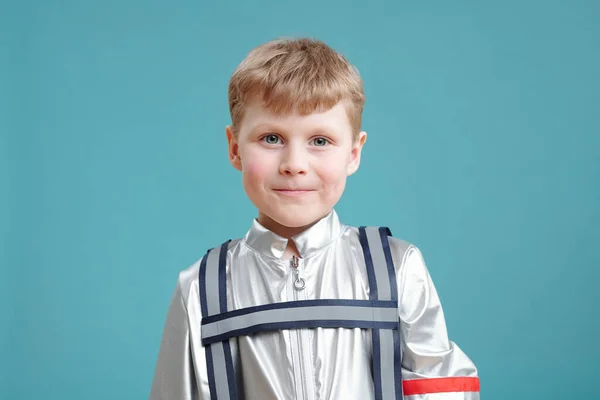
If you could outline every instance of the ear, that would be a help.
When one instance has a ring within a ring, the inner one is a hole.
[[[226,126],[226,135],[228,143],[228,154],[229,160],[233,167],[240,171],[242,170],[242,166],[241,159],[239,153],[239,147],[235,135],[231,126]]]
[[[353,145],[351,152],[351,158],[347,168],[347,175],[349,176],[355,173],[358,169],[360,164],[361,154],[362,148],[366,141],[367,137],[366,132],[359,132],[359,136]]]

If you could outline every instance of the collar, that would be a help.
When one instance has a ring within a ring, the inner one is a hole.
[[[295,236],[291,238],[296,246],[301,258],[307,258],[313,253],[325,247],[338,238],[342,231],[342,226],[335,211],[333,210],[312,226]],[[262,254],[279,259],[281,259],[287,246],[289,240],[274,233],[263,226],[254,218],[251,227],[244,237],[244,240],[248,246]]]

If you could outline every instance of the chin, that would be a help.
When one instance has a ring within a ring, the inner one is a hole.
[[[314,210],[293,210],[265,213],[265,214],[280,225],[291,228],[298,228],[313,224],[314,223],[327,215],[328,211],[318,212]]]

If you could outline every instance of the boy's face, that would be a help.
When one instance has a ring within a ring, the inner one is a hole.
[[[242,179],[245,191],[259,211],[259,222],[269,228],[302,228],[310,225],[325,216],[339,200],[345,187],[346,178],[358,169],[362,147],[366,139],[366,133],[362,132],[354,143],[345,103],[340,102],[328,111],[303,116],[299,114],[278,115],[271,112],[257,101],[246,107],[244,117],[235,136],[230,126],[226,129],[229,146],[229,158],[233,166],[242,172]]]

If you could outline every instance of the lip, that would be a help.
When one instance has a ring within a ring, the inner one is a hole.
[[[315,190],[301,189],[275,189],[273,190],[279,194],[280,194],[288,196],[300,196],[309,193],[313,192]]]

